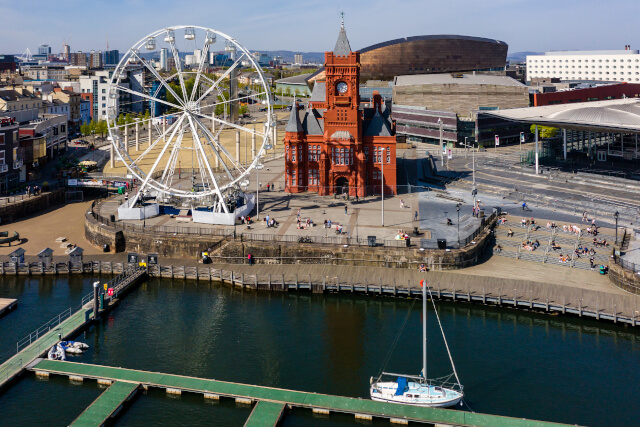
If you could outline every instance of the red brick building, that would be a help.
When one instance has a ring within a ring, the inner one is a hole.
[[[384,173],[384,194],[396,194],[396,137],[389,110],[379,94],[374,93],[372,105],[366,106],[360,104],[359,92],[360,70],[360,53],[351,51],[344,27],[342,26],[334,51],[325,53],[325,82],[316,82],[306,109],[294,106],[285,131],[285,165],[286,191],[293,193],[312,191],[322,195],[347,192],[351,196],[361,197],[372,194],[380,194],[382,189],[382,173]]]
[[[636,98],[640,97],[640,84],[626,83],[604,85],[591,88],[577,89],[567,91],[533,94],[533,106],[539,106],[597,101],[628,98]]]

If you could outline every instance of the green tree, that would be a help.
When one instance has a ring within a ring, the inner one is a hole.
[[[116,123],[117,126],[121,126],[125,124],[125,118],[123,114],[121,113],[118,117]]]
[[[87,136],[91,134],[91,126],[88,124],[82,124],[80,128],[80,131],[83,136]]]
[[[288,87],[286,87],[284,91],[284,95],[289,96],[291,95],[291,89]]]
[[[102,120],[100,120],[96,125],[96,132],[100,134],[102,138],[104,138],[104,134],[108,132],[108,125],[106,121]]]
[[[248,106],[246,105],[240,105],[238,109],[239,116],[240,115],[242,115],[248,112]]]
[[[538,127],[539,137],[544,138],[551,138],[555,137],[559,129],[558,128],[543,126],[538,125]],[[535,131],[536,125],[531,125],[530,129],[531,133],[535,135]]]
[[[126,124],[130,124],[134,122],[132,115],[129,113],[127,113],[124,119],[124,120]]]
[[[146,110],[144,114],[144,121],[149,120],[150,116],[150,111],[148,110]]]

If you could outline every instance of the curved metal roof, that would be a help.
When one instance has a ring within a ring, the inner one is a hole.
[[[422,35],[418,36],[406,37],[375,44],[359,50],[361,54],[384,47],[403,43],[424,40],[435,40],[446,39],[463,40],[481,42],[507,45],[507,43],[498,40],[479,37],[459,35]]]
[[[567,129],[591,131],[603,131],[618,132],[623,131],[640,133],[640,99],[623,99],[621,100],[610,100],[534,107],[489,111],[482,111],[483,114],[508,120],[531,124],[548,125]]]

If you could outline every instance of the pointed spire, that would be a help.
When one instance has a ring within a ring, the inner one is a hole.
[[[294,100],[294,102],[292,106],[291,113],[289,120],[285,129],[285,132],[290,132],[295,133],[304,132],[304,129],[300,121],[298,110],[298,106],[297,101]]]
[[[341,12],[342,19],[341,22],[341,27],[337,41],[333,52],[335,55],[346,56],[351,52],[350,44],[349,43],[344,25],[344,12]]]

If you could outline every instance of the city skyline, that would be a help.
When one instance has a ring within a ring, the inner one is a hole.
[[[625,44],[635,48],[633,18],[640,10],[640,5],[629,1],[613,0],[604,10],[593,0],[555,2],[544,0],[537,3],[534,10],[523,0],[489,0],[480,3],[467,0],[445,3],[404,0],[395,5],[391,15],[389,3],[355,1],[346,5],[336,1],[320,5],[303,5],[299,4],[271,5],[268,9],[255,0],[246,1],[242,14],[231,4],[215,5],[199,0],[175,10],[175,4],[162,0],[152,3],[141,0],[96,1],[89,4],[74,0],[65,1],[66,7],[52,10],[41,0],[32,3],[4,5],[5,21],[0,32],[0,53],[19,54],[29,48],[33,54],[41,42],[50,45],[53,53],[61,53],[63,42],[71,36],[69,44],[72,52],[108,49],[117,49],[124,52],[138,39],[157,29],[178,24],[198,25],[213,28],[231,35],[250,49],[264,51],[287,50],[297,52],[321,52],[332,48],[333,37],[340,25],[339,10],[345,12],[345,22],[353,48],[359,49],[387,40],[426,34],[458,34],[501,40],[508,44],[510,53],[525,51],[624,49]],[[600,22],[613,22],[628,29],[624,31],[597,31],[583,22],[593,22],[593,11],[597,11]],[[88,16],[99,16],[98,20],[84,18]]]

